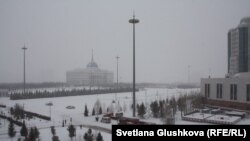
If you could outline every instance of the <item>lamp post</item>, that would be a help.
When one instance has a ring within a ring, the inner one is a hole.
[[[188,83],[190,83],[190,65],[188,65]]]
[[[50,117],[51,119],[51,110],[52,102],[50,102],[51,104],[49,106]]]
[[[138,19],[135,19],[135,15],[133,15],[133,19],[131,19],[130,18],[129,23],[133,24],[133,117],[135,117],[135,106],[136,108],[135,103],[135,24],[140,22],[139,21]]]
[[[24,64],[23,62],[24,68],[23,66],[24,71],[23,74],[24,72],[23,77],[23,94],[25,94],[26,84],[26,80],[25,76],[26,78],[25,74],[26,76],[25,71],[25,52],[27,49],[25,46],[25,44],[23,48],[22,48],[24,52]]]
[[[118,86],[118,76],[119,78],[118,71],[118,59],[121,57],[117,56],[116,55],[117,63],[117,91],[115,96],[115,100],[117,100],[117,96],[118,88],[119,84]]]

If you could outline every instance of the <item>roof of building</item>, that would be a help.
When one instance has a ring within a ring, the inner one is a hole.
[[[237,73],[232,76],[235,78],[250,78],[250,72],[246,72],[242,73]]]
[[[250,26],[250,17],[244,17],[246,18],[242,18],[238,27],[246,27]]]
[[[242,18],[240,22],[242,24],[246,23],[250,24],[250,17],[244,17],[246,18]]]

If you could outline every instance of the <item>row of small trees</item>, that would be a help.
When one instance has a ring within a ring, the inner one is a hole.
[[[40,133],[38,129],[36,128],[38,127],[34,127],[30,128],[29,133],[27,128],[24,121],[20,131],[20,135],[24,138],[23,141],[34,141],[38,138],[39,140],[39,135]],[[17,134],[16,133],[13,122],[11,121],[10,121],[8,129],[8,134],[12,141],[13,137]],[[20,141],[23,139],[19,138],[18,137],[18,141]]]
[[[20,134],[23,138],[24,136],[24,141],[36,141],[34,140],[39,139],[40,132],[39,131],[37,128],[38,127],[31,127],[29,131],[29,133],[25,123],[24,121],[20,131]],[[21,138],[18,139],[21,141]]]
[[[87,132],[85,132],[83,137],[84,141],[94,141],[94,137],[95,139],[93,132],[92,134],[92,129],[89,128]],[[72,138],[76,136],[76,127],[75,129],[74,125],[70,124],[72,125],[69,125],[67,129],[69,133],[69,137],[70,137],[72,141],[74,139]],[[96,141],[103,141],[103,138],[100,132],[99,132],[96,137]]]
[[[92,111],[92,116],[97,115],[103,114],[102,113],[102,108],[100,107],[98,111],[97,110],[96,112],[94,107]],[[85,105],[84,111],[84,115],[85,117],[89,116],[89,111],[87,107],[87,105]]]
[[[23,141],[36,141],[37,138],[39,141],[39,137],[40,133],[36,126],[31,128],[30,127],[29,133],[25,123],[24,121],[23,124],[20,130],[20,134],[23,138]],[[11,141],[16,134],[16,133],[13,122],[11,121],[10,121],[8,130],[8,134],[11,139]],[[94,136],[91,129],[89,128],[87,132],[86,131],[83,137],[85,141],[92,141],[94,140]],[[71,124],[72,125],[69,125],[67,129],[69,133],[69,138],[70,136],[71,140],[76,136],[76,130],[75,126]],[[51,126],[52,140],[53,141],[60,141],[58,136],[56,136],[56,131],[54,126]],[[103,141],[103,138],[100,132],[99,132],[96,137],[96,141]],[[18,141],[22,141],[22,138],[18,138]]]
[[[195,93],[188,95],[184,95],[180,96],[177,100],[173,97],[169,100],[170,99],[162,100],[156,100],[150,103],[149,106],[145,105],[143,102],[141,104],[137,104],[137,113],[140,118],[144,118],[146,113],[150,112],[149,114],[153,116],[155,118],[162,118],[166,124],[167,123],[169,122],[165,119],[168,119],[173,118],[175,115],[177,110],[181,111],[181,116],[183,116],[183,111],[185,115],[188,111],[191,111],[196,108],[202,108],[204,102],[202,101],[204,100],[202,96],[201,95],[197,93]],[[189,104],[189,108],[193,108],[191,109],[187,109],[188,102]]]
[[[169,100],[168,99],[164,100],[160,100],[158,101],[156,100],[150,103],[149,107],[146,107],[144,103],[142,102],[141,104],[137,104],[137,113],[139,117],[144,118],[145,113],[146,115],[147,108],[149,108],[152,116],[155,118],[157,118],[164,117],[167,109],[165,108],[170,108],[172,109],[174,114],[176,113],[177,105],[177,103],[174,97]]]
[[[85,141],[93,141],[94,140],[94,136],[91,129],[89,128],[87,132],[86,131],[83,137]],[[103,138],[100,132],[99,132],[96,137],[96,141],[103,141]]]
[[[97,115],[101,115],[103,113],[111,113],[124,111],[125,112],[127,108],[125,107],[127,106],[124,102],[123,108],[120,104],[118,100],[118,102],[114,102],[114,100],[106,109],[105,105],[102,105],[99,99],[95,102],[95,103],[92,110],[92,114],[91,114],[92,116]],[[90,115],[89,110],[87,106],[88,105],[85,105],[84,110],[84,116],[86,117]]]

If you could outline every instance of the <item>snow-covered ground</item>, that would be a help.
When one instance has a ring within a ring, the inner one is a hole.
[[[50,126],[57,126],[56,130],[61,141],[67,141],[71,139],[68,136],[68,132],[66,129],[67,125],[70,124],[71,120],[74,125],[92,125],[106,128],[111,129],[112,124],[116,125],[116,121],[111,121],[114,123],[108,124],[95,121],[95,116],[84,117],[84,108],[86,104],[89,111],[89,115],[91,115],[93,107],[97,100],[99,100],[102,106],[103,112],[108,108],[111,109],[116,109],[121,108],[125,111],[123,115],[131,117],[132,115],[131,105],[132,103],[132,92],[129,93],[107,94],[90,95],[82,96],[61,97],[51,98],[34,99],[20,100],[9,100],[9,98],[3,97],[0,98],[0,104],[6,105],[8,107],[14,106],[17,103],[24,107],[25,110],[34,112],[49,116],[51,113],[52,121],[47,121],[36,118],[25,122],[28,127],[36,126],[39,128],[45,128],[43,129],[39,129],[42,141],[51,140]],[[158,89],[151,88],[143,89],[136,93],[136,102],[139,103],[144,102],[147,106],[151,102],[155,100],[162,100],[167,98],[169,99],[173,97],[177,98],[181,95],[199,91],[199,89],[176,89],[156,88]],[[0,119],[0,141],[6,141],[11,139],[7,136],[8,125],[9,124],[6,120]],[[201,123],[188,121],[184,121],[181,119],[180,112],[177,112],[176,119],[176,124],[207,124],[205,123]],[[80,130],[87,130],[87,128],[81,129],[78,126],[77,131],[77,140],[83,140],[83,135],[85,131]],[[156,119],[150,117],[145,121],[161,124],[163,123],[160,119]],[[101,131],[105,141],[111,141],[111,134]],[[246,120],[239,121],[239,124],[250,124],[250,119]],[[0,112],[5,112],[8,116],[8,108],[0,108]],[[66,127],[62,127],[62,121],[64,120],[68,121]],[[46,103],[50,103],[48,102],[53,102],[53,106],[47,106]],[[67,109],[66,106],[74,106],[74,109]],[[20,127],[15,126],[16,131],[20,132]],[[15,140],[19,136],[17,133]]]
[[[185,117],[199,119],[205,119],[210,117],[213,116],[212,114],[208,113],[194,113],[192,114],[186,115]]]
[[[241,117],[237,116],[231,116],[227,115],[217,114],[204,113],[196,112],[197,113],[193,113],[188,115],[183,116],[183,119],[185,119],[189,121],[193,121],[209,123],[226,124],[234,124],[240,121],[241,119]]]
[[[83,116],[84,108],[86,104],[89,110],[89,114],[91,114],[94,104],[98,100],[100,100],[103,109],[110,107],[116,108],[116,106],[121,106],[125,111],[125,115],[131,116],[132,114],[130,107],[132,103],[132,93],[119,93],[117,94],[106,94],[79,96],[66,97],[48,98],[37,99],[17,100],[10,100],[7,98],[0,98],[0,104],[4,104],[8,107],[14,106],[17,103],[24,107],[24,109],[29,111],[38,112],[44,115],[50,116],[50,111],[51,109],[52,124],[61,124],[62,120],[67,120],[69,121],[71,117],[74,124],[84,123],[87,118]],[[198,91],[198,89],[146,89],[136,93],[136,101],[140,104],[141,102],[148,103],[155,100],[177,97],[181,94],[185,94],[191,91]],[[45,104],[51,101],[54,105],[50,107]],[[76,109],[67,109],[66,106],[74,106]],[[117,98],[117,105],[111,102]],[[30,122],[31,126],[33,123]],[[37,121],[35,123],[37,126]],[[45,123],[40,123],[43,124]]]

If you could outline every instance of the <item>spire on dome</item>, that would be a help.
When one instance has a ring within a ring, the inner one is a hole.
[[[87,64],[87,68],[98,68],[98,66],[94,61],[93,48],[92,51],[92,55],[91,62]]]

